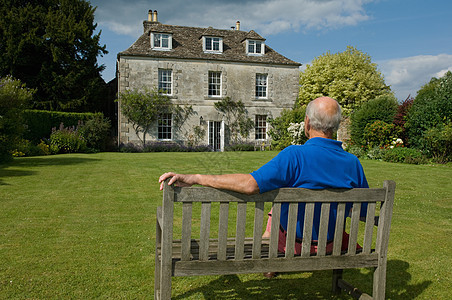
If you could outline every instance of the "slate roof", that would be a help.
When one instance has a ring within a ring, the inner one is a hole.
[[[300,66],[301,64],[291,60],[278,53],[265,44],[265,54],[261,56],[246,55],[246,39],[260,40],[264,41],[266,40],[254,31],[227,30],[215,29],[211,27],[207,28],[188,27],[184,26],[167,25],[155,22],[144,21],[145,33],[138,38],[128,49],[118,54],[118,56],[134,56],[164,58],[193,59],[235,62],[258,63]],[[168,51],[152,50],[150,42],[150,32],[159,33],[172,33],[172,50]],[[223,37],[223,53],[219,54],[207,53],[203,53],[202,36]]]

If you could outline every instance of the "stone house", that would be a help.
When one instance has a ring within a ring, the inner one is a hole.
[[[216,151],[222,151],[227,140],[225,125],[225,116],[214,109],[214,103],[226,97],[234,101],[241,101],[245,104],[248,116],[254,121],[255,126],[246,141],[258,144],[268,143],[270,138],[268,134],[268,119],[278,117],[284,108],[292,108],[298,94],[299,68],[300,64],[285,57],[265,44],[265,39],[253,31],[240,31],[240,21],[231,29],[227,30],[167,25],[157,22],[157,12],[149,11],[148,20],[143,22],[144,32],[128,49],[118,54],[117,65],[118,93],[133,89],[156,88],[169,96],[172,102],[181,106],[192,105],[194,112],[179,131],[174,128],[171,114],[164,114],[146,136],[146,141],[174,141],[180,143],[186,142],[193,137],[195,127],[201,130],[200,144],[209,145]],[[123,116],[119,105],[118,118],[119,144],[140,143],[128,119]]]

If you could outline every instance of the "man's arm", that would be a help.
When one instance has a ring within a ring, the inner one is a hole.
[[[174,184],[181,187],[197,184],[208,187],[229,190],[245,194],[255,194],[259,193],[259,188],[256,181],[252,175],[248,174],[235,174],[213,175],[187,174],[177,174],[172,172],[168,172],[160,176],[159,181],[161,183],[160,190],[163,190],[163,183],[166,179],[171,178],[168,184],[170,185]]]

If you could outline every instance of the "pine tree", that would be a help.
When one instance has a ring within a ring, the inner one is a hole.
[[[32,1],[18,0],[0,0],[0,77],[10,75],[20,80],[30,88],[36,89],[33,101],[32,108],[67,111],[95,111],[100,110],[101,93],[105,84],[99,74],[105,67],[97,65],[97,57],[107,53],[106,46],[100,46],[100,32],[95,33],[97,25],[93,22],[95,9],[85,0],[36,0]]]

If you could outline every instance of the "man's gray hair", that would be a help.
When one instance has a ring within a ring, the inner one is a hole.
[[[309,118],[310,126],[317,131],[321,131],[326,134],[331,134],[335,133],[338,129],[341,121],[341,108],[339,104],[335,101],[337,105],[336,113],[332,114],[328,114],[328,112],[322,109],[320,109],[319,104],[314,102],[316,101],[312,101],[308,103],[306,110],[306,116]]]

